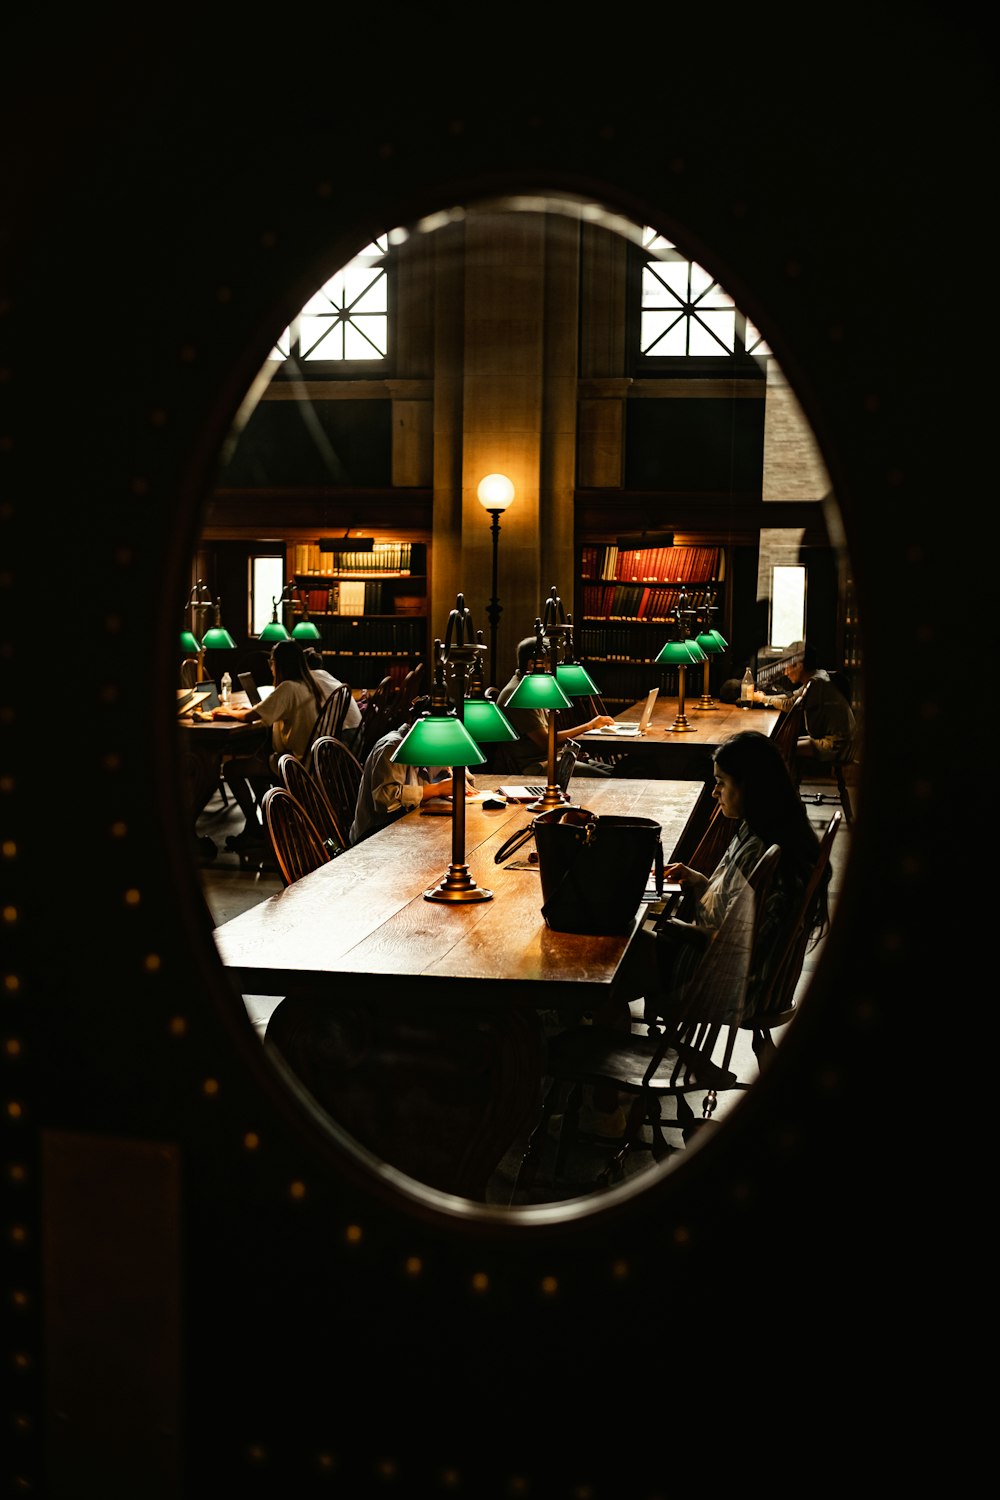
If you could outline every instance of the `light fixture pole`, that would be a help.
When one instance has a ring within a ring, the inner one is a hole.
[[[494,473],[483,477],[477,488],[477,498],[491,517],[492,567],[492,591],[487,613],[490,629],[490,669],[489,673],[491,684],[496,685],[498,677],[497,662],[497,632],[502,609],[498,595],[498,563],[499,517],[511,505],[516,492],[511,481],[502,474]]]
[[[197,645],[197,683],[204,682],[204,658],[205,654],[204,637],[204,618],[213,605],[211,591],[200,577],[193,587],[185,608],[190,608],[192,612],[192,632]]]

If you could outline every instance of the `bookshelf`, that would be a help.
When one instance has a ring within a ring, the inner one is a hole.
[[[287,545],[286,566],[295,588],[291,607],[296,622],[308,615],[321,633],[319,647],[332,674],[358,688],[373,688],[386,676],[401,675],[427,657],[427,545],[424,541],[376,541],[373,551],[335,554],[320,551],[319,541],[298,541]]]
[[[578,655],[601,688],[601,696],[611,710],[636,702],[655,685],[665,694],[677,694],[677,670],[656,666],[655,658],[675,629],[675,612],[684,593],[687,608],[700,611],[714,605],[711,623],[722,631],[726,561],[724,549],[716,545],[677,545],[624,551],[611,541],[585,541],[579,546],[578,601],[574,639]],[[687,692],[695,688],[694,675],[687,673]],[[705,628],[703,616],[692,632]],[[700,674],[696,690],[702,691]]]

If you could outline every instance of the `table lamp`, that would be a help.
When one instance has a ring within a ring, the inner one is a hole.
[[[289,634],[285,626],[278,618],[278,610],[279,600],[272,596],[272,619],[268,622],[260,633],[259,640],[261,644],[272,645],[279,641],[289,639]]]
[[[656,658],[656,664],[676,666],[678,670],[678,710],[675,719],[668,732],[680,732],[693,731],[694,727],[688,722],[685,712],[685,676],[687,667],[707,661],[707,657],[693,640],[674,640],[666,643]]]
[[[696,643],[705,655],[703,683],[703,690],[700,698],[694,707],[700,710],[716,710],[718,706],[711,694],[709,677],[711,657],[725,652],[728,648],[728,644],[722,635],[715,629],[708,629],[696,637]]]
[[[412,725],[391,757],[392,762],[406,765],[447,766],[452,768],[452,846],[450,867],[438,884],[424,892],[424,900],[454,904],[491,900],[494,892],[478,886],[465,863],[465,807],[464,780],[466,766],[483,765],[486,759],[473,736],[461,721],[449,698],[443,671],[447,659],[443,641],[435,640],[435,678],[431,693],[431,708]]]
[[[477,654],[471,673],[468,692],[464,698],[461,715],[465,727],[479,745],[515,741],[519,738],[517,732],[495,702],[485,697],[485,685],[481,653]]]
[[[556,711],[571,707],[571,700],[557,681],[554,672],[547,663],[546,641],[541,618],[535,618],[536,650],[533,670],[523,677],[508,702],[510,708],[538,710],[548,714],[547,783],[543,797],[527,806],[533,811],[541,811],[566,804],[570,800],[558,785],[556,777]]]

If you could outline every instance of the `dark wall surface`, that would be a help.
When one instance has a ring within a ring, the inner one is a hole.
[[[951,1144],[962,1122],[926,1124],[914,1096],[915,1028],[960,986],[953,942],[926,910],[932,870],[954,868],[948,796],[965,754],[950,711],[935,532],[953,498],[987,492],[984,415],[977,401],[971,333],[953,326],[947,373],[927,360],[923,244],[933,228],[968,266],[982,255],[974,211],[995,114],[978,38],[930,7],[843,13],[822,44],[793,54],[778,18],[724,27],[731,86],[708,89],[695,70],[671,70],[669,90],[644,93],[637,43],[579,36],[577,9],[506,7],[489,44],[490,73],[518,87],[486,89],[458,7],[386,6],[375,109],[370,71],[338,69],[336,86],[305,90],[293,54],[344,39],[335,17],[308,35],[276,16],[257,41],[65,22],[59,42],[27,36],[4,108],[2,477],[7,661],[28,668],[40,546],[67,575],[63,695],[72,705],[73,785],[67,782],[64,732],[26,735],[14,672],[3,675],[6,1146],[17,1315],[10,1364],[18,1373],[10,1487],[66,1495],[526,1494],[639,1500],[675,1490],[674,1476],[791,1474],[805,1438],[814,1464],[855,1477],[861,1451],[888,1477],[934,1456],[919,1423],[927,1360],[944,1361],[941,1267],[957,1223]],[[838,920],[803,1013],[769,1077],[689,1167],[597,1217],[524,1231],[411,1197],[325,1144],[268,1075],[219,969],[177,807],[181,793],[170,720],[177,604],[219,447],[253,375],[326,256],[348,258],[373,232],[473,194],[555,186],[597,197],[642,222],[678,229],[766,336],[816,432],[840,499],[866,633],[866,762]],[[177,1231],[177,1286],[144,1288],[122,1150],[151,1141],[177,1166]],[[73,1217],[42,1152],[53,1136],[94,1143],[102,1214]],[[78,1297],[55,1298],[51,1255],[63,1243],[104,1247]],[[106,1304],[105,1338],[66,1347]],[[755,1410],[778,1391],[781,1410],[754,1429]],[[766,100],[746,103],[752,73],[767,77]],[[137,1317],[159,1328],[160,1339],[136,1337]]]

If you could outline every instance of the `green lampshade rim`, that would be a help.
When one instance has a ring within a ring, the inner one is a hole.
[[[393,763],[423,765],[463,766],[482,765],[486,759],[472,735],[456,717],[453,711],[443,714],[427,713],[422,715],[410,727],[390,759]],[[402,754],[407,745],[418,740],[420,728],[433,719],[448,725],[457,734],[457,744],[444,747],[447,753],[442,755],[440,747],[425,747],[435,753],[429,754],[420,746],[422,752],[415,758]],[[456,754],[460,746],[462,753]]]
[[[212,627],[203,638],[203,646],[207,649],[235,649],[235,642],[227,630],[223,627]]]
[[[512,707],[534,708],[548,711],[571,707],[571,700],[551,673],[535,671],[523,678],[508,701],[507,706]],[[546,679],[555,693],[555,697],[550,693],[552,701],[543,704],[528,702],[529,695],[526,691],[519,701],[519,694],[533,682],[537,682],[540,679]]]
[[[556,666],[556,680],[558,685],[571,696],[585,696],[598,693],[599,690],[581,663],[564,663]],[[563,678],[568,676],[571,682],[578,674],[582,674],[583,684],[575,688],[567,685]]]
[[[491,743],[517,740],[519,735],[496,704],[484,698],[467,698],[464,705],[465,727],[477,743]],[[487,717],[492,721],[490,725],[477,728],[469,725],[469,715],[470,707],[474,709],[481,704],[489,710]]]

